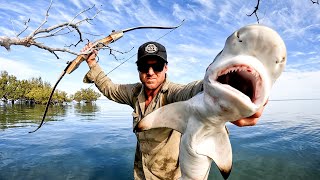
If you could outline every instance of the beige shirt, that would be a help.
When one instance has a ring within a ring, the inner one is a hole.
[[[83,82],[90,83],[94,82],[97,88],[109,99],[118,103],[130,105],[134,110],[132,114],[133,118],[133,129],[141,119],[158,108],[174,102],[187,100],[199,93],[203,88],[202,81],[195,81],[186,85],[176,84],[171,82],[166,79],[161,89],[157,95],[148,106],[149,107],[145,108],[145,95],[143,83],[127,84],[114,84],[105,74],[102,70],[99,65],[95,65],[85,76]],[[181,134],[174,130],[166,128],[159,128],[137,133],[136,132],[137,142],[134,166],[134,179],[141,179],[156,180],[161,179],[178,179],[181,175],[178,159]]]

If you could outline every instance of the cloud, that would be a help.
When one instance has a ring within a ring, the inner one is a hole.
[[[247,14],[253,11],[254,6],[250,4],[240,1],[225,1],[220,3],[217,6],[217,10],[218,14],[217,21],[216,23],[220,26],[225,28],[226,29],[232,29],[234,30],[245,25],[254,23],[256,22],[256,18],[254,16],[250,17],[247,16]]]
[[[10,2],[12,3],[1,3],[0,9],[2,9],[4,11],[9,11],[20,14],[25,14],[27,12],[32,12],[33,10],[33,8],[29,6],[22,3],[14,2]]]
[[[283,32],[282,34],[285,39],[293,39],[297,40],[298,39],[303,41],[307,40],[311,37],[313,37],[309,39],[315,39],[319,35],[319,31],[320,25],[319,7],[314,5],[311,3],[306,1],[302,2],[298,0],[292,0],[287,3],[283,3],[282,1],[277,1],[273,0],[266,8],[266,12],[270,12],[271,13],[266,13],[264,18],[262,22],[263,22]]]
[[[30,64],[18,61],[13,59],[9,59],[0,57],[0,71],[7,71],[10,75],[14,75],[15,76],[19,79],[28,79],[32,77],[38,77],[42,75],[41,71],[31,66]]]
[[[154,24],[155,22],[160,25],[163,25],[168,23],[165,18],[162,18],[166,15],[160,13],[154,9],[152,9],[156,7],[161,5],[158,5],[160,4],[154,5],[151,3],[156,3],[156,1],[150,1],[144,0],[134,1],[134,2],[129,0],[125,1],[120,1],[116,0],[111,2],[112,5],[116,11],[118,13],[122,14],[122,19],[121,17],[122,22],[137,22],[140,24]]]
[[[181,4],[175,3],[172,5],[173,13],[172,11],[173,16],[174,16],[180,20],[186,19],[189,21],[198,21],[199,19],[208,21],[209,22],[213,22],[211,18],[209,17],[215,13],[215,6],[211,1],[201,0],[193,0],[195,1],[191,1],[185,4]]]
[[[205,55],[210,57],[210,56],[214,57],[213,56],[217,55],[217,53],[221,50],[215,50],[211,47],[202,46],[198,46],[194,44],[179,44],[176,48],[179,52],[183,54],[187,53],[188,54]]]
[[[302,72],[315,71],[319,71],[320,67],[320,52],[312,51],[289,51],[288,54],[288,62],[286,70],[288,72],[298,72],[296,73]]]
[[[196,2],[200,4],[202,4],[200,5],[206,9],[211,10],[213,10],[215,8],[215,4],[214,6],[213,1],[203,0],[194,0],[194,2]]]
[[[293,57],[302,56],[309,55],[313,55],[317,53],[318,52],[313,51],[309,52],[294,51],[288,53]]]
[[[285,99],[301,99],[305,98],[310,99],[319,99],[320,97],[320,83],[318,83],[318,79],[320,79],[320,71],[314,72],[302,72],[296,71],[298,72],[284,72],[277,81],[274,85],[274,86],[271,92],[271,97],[269,98],[274,100]]]
[[[257,23],[254,16],[248,18],[247,14],[252,12],[257,1],[208,1],[204,0],[172,1],[159,0],[155,1],[147,0],[112,0],[108,1],[96,0],[89,1],[81,0],[71,0],[67,1],[55,0],[50,10],[48,20],[45,27],[73,19],[79,12],[95,4],[95,8],[86,13],[82,14],[77,18],[91,17],[98,8],[102,10],[91,24],[84,23],[80,28],[84,32],[103,36],[83,35],[92,41],[99,39],[115,30],[142,25],[174,25],[179,23],[181,19],[186,19],[185,24],[158,41],[167,47],[169,61],[169,77],[173,82],[186,83],[203,77],[205,69],[212,61],[218,52],[223,48],[226,38],[237,29],[248,24]],[[277,83],[280,88],[276,95],[294,96],[308,96],[313,93],[308,88],[312,87],[312,91],[316,92],[319,88],[314,80],[319,77],[320,61],[320,44],[320,17],[319,6],[307,1],[296,0],[284,1],[271,0],[269,1],[261,1],[259,12],[260,22],[273,28],[281,35],[287,45],[288,55],[288,61],[286,72]],[[0,60],[1,70],[6,69],[13,73],[19,74],[22,78],[42,75],[43,79],[48,78],[52,84],[64,67],[66,61],[74,59],[73,55],[59,53],[61,59],[55,59],[55,56],[48,52],[34,47],[26,48],[12,47],[11,52],[7,53],[4,48],[0,49]],[[31,17],[28,31],[23,35],[26,35],[39,26],[44,19],[46,11],[50,2],[38,0],[32,2],[13,0],[0,5],[0,18],[1,22],[0,29],[1,35],[15,36],[12,26],[18,31],[23,27],[23,22]],[[125,51],[135,48],[129,53],[118,56],[125,59],[136,53],[139,45],[149,40],[154,40],[169,31],[151,30],[136,30],[126,34],[124,38],[110,45],[116,50]],[[139,81],[134,62],[135,56],[130,61],[109,75],[115,82],[128,83]],[[83,86],[82,78],[88,69],[84,64],[70,76],[66,76],[59,89],[68,91],[68,82],[73,92]],[[54,47],[62,47],[78,41],[78,35],[68,34],[71,36],[61,36],[40,41]],[[107,56],[108,51],[99,51],[100,63],[107,72],[119,64],[111,56]],[[78,52],[85,42],[72,50]]]
[[[70,0],[72,4],[76,6],[77,8],[82,9],[83,9],[83,5],[82,7],[80,0]]]
[[[16,32],[12,29],[9,29],[4,27],[0,27],[1,36],[5,36],[12,37],[16,36]]]

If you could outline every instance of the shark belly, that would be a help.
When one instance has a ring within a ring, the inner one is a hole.
[[[207,157],[208,156],[198,154],[195,149],[190,146],[190,139],[185,136],[183,136],[181,141],[180,148],[181,148],[179,156],[180,166],[182,174],[181,180],[200,180],[207,179],[212,161],[213,160]]]

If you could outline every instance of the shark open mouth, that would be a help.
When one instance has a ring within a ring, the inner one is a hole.
[[[262,80],[260,75],[254,68],[250,67],[247,65],[234,65],[231,67],[229,67],[219,72],[216,81],[217,81],[222,84],[226,84],[236,89],[250,98],[253,103],[254,103],[259,96],[260,89]]]

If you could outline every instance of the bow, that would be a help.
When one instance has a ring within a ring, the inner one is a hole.
[[[91,53],[93,48],[98,50],[116,41],[122,37],[123,37],[124,33],[135,30],[140,29],[175,29],[179,27],[183,24],[184,20],[177,26],[168,26],[170,27],[162,26],[140,26],[126,29],[118,31],[113,30],[111,34],[106,37],[101,39],[94,42],[92,47],[90,51],[85,54],[78,55],[73,61],[69,62],[68,62],[66,67],[61,74],[54,86],[48,99],[41,123],[39,125],[34,131],[30,131],[29,133],[32,133],[36,131],[43,125],[52,97],[57,86],[66,73],[70,74],[79,67],[79,66],[82,62],[86,60]]]

